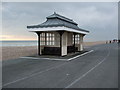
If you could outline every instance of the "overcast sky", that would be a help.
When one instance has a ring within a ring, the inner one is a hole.
[[[67,17],[74,20],[77,24],[78,22],[79,27],[90,31],[90,34],[86,35],[84,39],[86,41],[97,41],[110,40],[118,37],[118,9],[117,2],[94,2],[87,2],[65,3],[57,3],[49,2],[51,3],[45,2],[46,3],[40,2],[13,2],[5,2],[3,3],[2,4],[2,15],[3,15],[2,19],[3,29],[3,33],[1,37],[4,39],[2,40],[37,40],[37,35],[28,31],[26,27],[28,25],[39,24],[45,21],[47,16],[51,15],[54,12]]]

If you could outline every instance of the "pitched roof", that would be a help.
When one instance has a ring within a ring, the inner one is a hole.
[[[77,23],[76,23],[71,19],[65,17],[56,13],[57,12],[53,12],[55,13],[45,18],[49,19],[54,18],[58,18],[66,21],[74,24],[77,25]]]
[[[51,15],[47,17],[46,16],[47,20],[41,24],[37,25],[29,26],[27,26],[28,30],[30,28],[39,28],[50,27],[54,27],[63,26],[74,29],[82,31],[88,32],[90,31],[84,30],[82,29],[77,26],[78,24],[73,21],[73,20],[60,15],[54,12],[55,13]]]

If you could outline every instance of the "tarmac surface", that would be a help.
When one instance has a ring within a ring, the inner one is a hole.
[[[94,51],[83,56],[79,57],[76,58],[70,61],[57,61],[38,59],[34,59],[20,58],[13,60],[3,61],[3,66],[2,70],[3,80],[2,85],[3,83],[3,88],[67,88],[65,89],[70,88],[118,88],[118,49],[120,49],[118,46],[118,44],[114,43],[115,44],[111,44],[97,45],[89,48],[90,50],[94,50]]]

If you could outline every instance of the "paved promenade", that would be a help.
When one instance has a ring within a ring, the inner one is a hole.
[[[47,60],[39,59],[41,60],[35,59],[25,58],[21,58],[14,60],[3,61],[3,88],[117,88],[118,86],[118,48],[117,44],[105,44],[103,45],[97,45],[93,47],[92,47],[88,49],[94,50],[94,51],[83,56],[75,58],[74,60],[68,61],[57,61]]]

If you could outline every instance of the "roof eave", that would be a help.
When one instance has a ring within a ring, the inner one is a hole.
[[[31,32],[32,32],[45,31],[43,32],[47,31],[61,31],[62,30],[70,32],[74,32],[82,34],[89,34],[89,31],[81,31],[76,29],[70,28],[64,26],[61,26],[57,27],[49,27],[39,28],[41,27],[37,28],[26,28]]]

